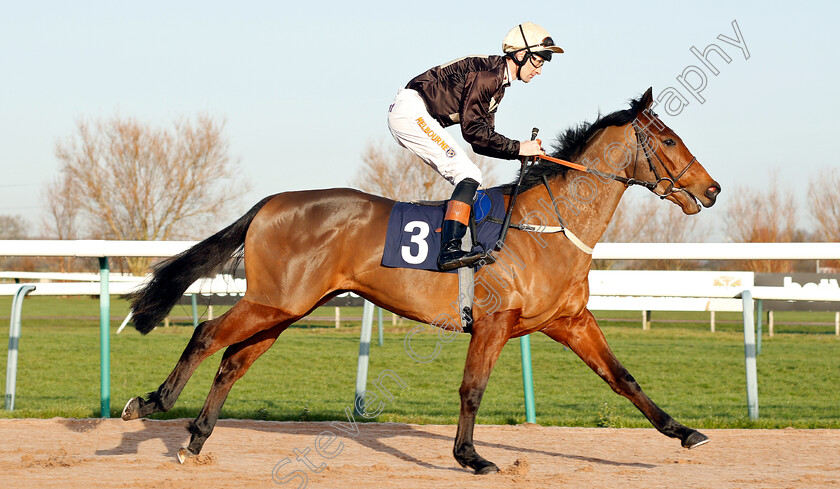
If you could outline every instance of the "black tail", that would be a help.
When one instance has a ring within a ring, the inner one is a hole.
[[[268,196],[254,206],[243,216],[231,225],[185,251],[154,266],[151,280],[139,290],[128,295],[132,306],[134,327],[142,334],[147,334],[162,321],[190,285],[200,278],[209,276],[218,271],[242,249],[249,226],[258,212],[273,196]]]

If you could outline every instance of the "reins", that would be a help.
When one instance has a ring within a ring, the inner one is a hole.
[[[527,170],[530,157],[523,157],[521,160],[521,167],[518,179],[511,194],[506,213],[502,226],[501,235],[497,241],[495,249],[499,251],[503,248],[508,229],[511,227],[510,224],[512,213],[519,190]],[[539,129],[535,127],[532,130],[531,139],[532,141],[536,139]]]
[[[640,180],[635,178],[636,164],[634,163],[633,177],[625,177],[610,173],[602,172],[594,168],[545,155],[537,156],[541,159],[607,179],[618,181],[626,186],[636,185],[642,186],[655,193],[656,187],[662,182],[668,182],[666,190],[663,194],[655,194],[663,199],[677,191],[686,191],[682,188],[675,186],[679,179],[686,173],[696,160],[696,156],[692,158],[688,165],[675,177],[667,167],[657,153],[653,145],[646,134],[643,139],[639,126],[633,121],[634,131],[639,145],[643,150],[650,169],[654,175],[656,181]],[[662,178],[650,158],[651,153],[669,176]],[[545,175],[542,182],[548,187]]]
[[[696,161],[696,156],[675,176],[662,161],[648,135],[643,132],[634,120],[632,123],[639,148],[643,150],[650,169],[655,177],[655,181],[642,180],[635,178],[638,160],[638,149],[634,163],[633,177],[626,177],[610,173],[602,172],[594,168],[545,155],[538,155],[537,158],[600,177],[600,178],[618,181],[628,187],[632,185],[642,186],[663,199],[678,191],[687,191],[675,185]],[[560,226],[536,226],[528,224],[510,224],[512,210],[524,176],[528,167],[528,158],[523,158],[521,171],[517,182],[512,192],[505,220],[498,222],[503,225],[502,232],[496,247],[497,252],[503,247],[508,227],[528,232],[547,233],[563,232],[570,241],[582,251],[591,255],[593,250],[576,236],[567,228],[557,207],[555,198],[546,176],[542,174],[542,181],[551,199],[552,206]],[[662,177],[651,159],[651,153],[667,174],[667,177]],[[661,182],[667,182],[666,188],[662,194],[658,194],[655,190]],[[532,139],[536,137],[537,129],[533,128]]]

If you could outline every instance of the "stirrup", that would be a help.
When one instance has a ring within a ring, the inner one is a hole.
[[[438,268],[443,271],[447,271],[468,266],[472,266],[480,261],[483,261],[483,265],[487,265],[495,263],[495,258],[490,254],[486,252],[481,252],[475,253],[463,251],[463,255],[454,257],[442,262],[438,260]]]

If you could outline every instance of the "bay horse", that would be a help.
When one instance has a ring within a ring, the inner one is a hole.
[[[447,313],[459,293],[457,274],[382,267],[381,258],[392,200],[350,189],[330,189],[280,193],[263,199],[236,222],[184,252],[155,266],[151,280],[131,295],[134,327],[144,335],[160,323],[192,282],[221,268],[243,249],[248,288],[243,298],[222,316],[199,324],[172,372],[154,393],[129,399],[121,416],[126,421],[170,410],[197,366],[215,351],[227,347],[209,393],[197,418],[189,424],[190,443],[179,451],[179,459],[197,455],[212,431],[231,387],[289,326],[338,293],[352,291],[377,305],[411,320],[431,324]],[[588,306],[588,276],[593,258],[561,234],[542,234],[513,230],[502,249],[523,264],[518,270],[502,269],[501,261],[478,270],[475,280],[496,283],[494,301],[476,287],[474,317],[460,392],[461,406],[453,453],[457,463],[480,474],[499,471],[496,465],[477,454],[473,441],[475,418],[492,370],[507,340],[539,331],[573,351],[617,393],[629,399],[661,433],[680,440],[683,447],[693,448],[709,441],[704,434],[678,423],[651,400],[613,354]],[[541,160],[525,170],[512,223],[557,224],[560,219],[582,242],[594,246],[605,230],[627,186],[641,184],[691,215],[713,205],[720,188],[672,130],[651,111],[652,89],[630,102],[630,109],[620,110],[565,131],[551,155],[586,165],[586,173]],[[508,201],[512,184],[505,187]]]

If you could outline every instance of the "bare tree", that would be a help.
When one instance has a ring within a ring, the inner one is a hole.
[[[48,211],[47,215],[42,221],[42,227],[44,234],[60,240],[79,239],[79,206],[78,197],[72,186],[72,180],[59,175],[48,184],[42,192]],[[57,257],[44,260],[64,273],[78,271],[91,264],[92,260],[81,260],[71,257]]]
[[[0,215],[0,239],[8,240],[27,239],[29,235],[29,222],[21,216],[17,215]],[[26,271],[31,271],[36,269],[37,265],[37,260],[32,257],[4,257],[0,256],[0,268],[7,270]]]
[[[600,241],[621,243],[644,242],[670,243],[689,242],[703,242],[708,234],[709,226],[697,216],[686,216],[680,208],[668,202],[664,202],[649,192],[631,193],[627,191],[615,212],[606,231]],[[698,267],[696,262],[684,260],[643,260],[625,262],[622,267],[632,269],[685,269]],[[608,269],[616,266],[616,261],[597,260],[595,264],[597,268]]]
[[[453,187],[435,171],[414,154],[390,141],[389,144],[369,144],[362,156],[363,165],[357,172],[352,184],[361,190],[397,200],[428,200],[447,199],[451,195]],[[482,184],[485,188],[496,185],[495,164],[491,159],[470,153],[470,158],[481,170],[484,178]]]
[[[803,238],[803,232],[797,228],[797,206],[792,191],[778,182],[778,175],[774,172],[771,176],[770,181],[764,188],[759,189],[743,186],[736,188],[730,197],[728,212],[724,219],[727,235],[733,242],[787,242],[798,241]],[[790,272],[793,268],[793,262],[789,260],[746,260],[736,264],[743,269],[758,272]]]
[[[43,192],[48,208],[48,215],[43,222],[44,229],[53,234],[55,238],[62,240],[78,239],[79,235],[78,225],[79,203],[79,198],[72,185],[72,180],[58,175],[46,188]]]
[[[24,218],[18,215],[0,215],[0,239],[12,240],[15,239],[26,239],[28,234],[29,224]]]
[[[636,242],[649,241],[648,236],[654,231],[659,201],[634,194],[628,191],[624,195],[600,241],[605,242]]]
[[[816,224],[815,232],[818,239],[825,241],[840,242],[840,194],[838,190],[840,186],[840,168],[824,168],[816,175],[811,176],[809,180],[809,207],[810,213]]]
[[[56,155],[61,164],[61,178],[51,184],[48,196],[53,232],[60,236],[128,240],[162,240],[194,237],[205,234],[202,228],[228,216],[232,206],[247,189],[237,173],[237,162],[230,157],[228,143],[223,134],[224,124],[206,115],[200,115],[192,119],[179,119],[169,128],[161,128],[141,123],[133,118],[116,116],[110,119],[93,121],[79,120],[74,135],[56,144]],[[134,273],[142,273],[148,264],[147,258],[129,259],[129,269]]]
[[[823,168],[809,179],[809,197],[808,202],[810,214],[815,224],[814,234],[817,240],[833,242],[840,242],[840,195],[837,191],[840,186],[840,168]],[[836,260],[822,261],[821,265],[836,269],[840,268],[840,261]]]

